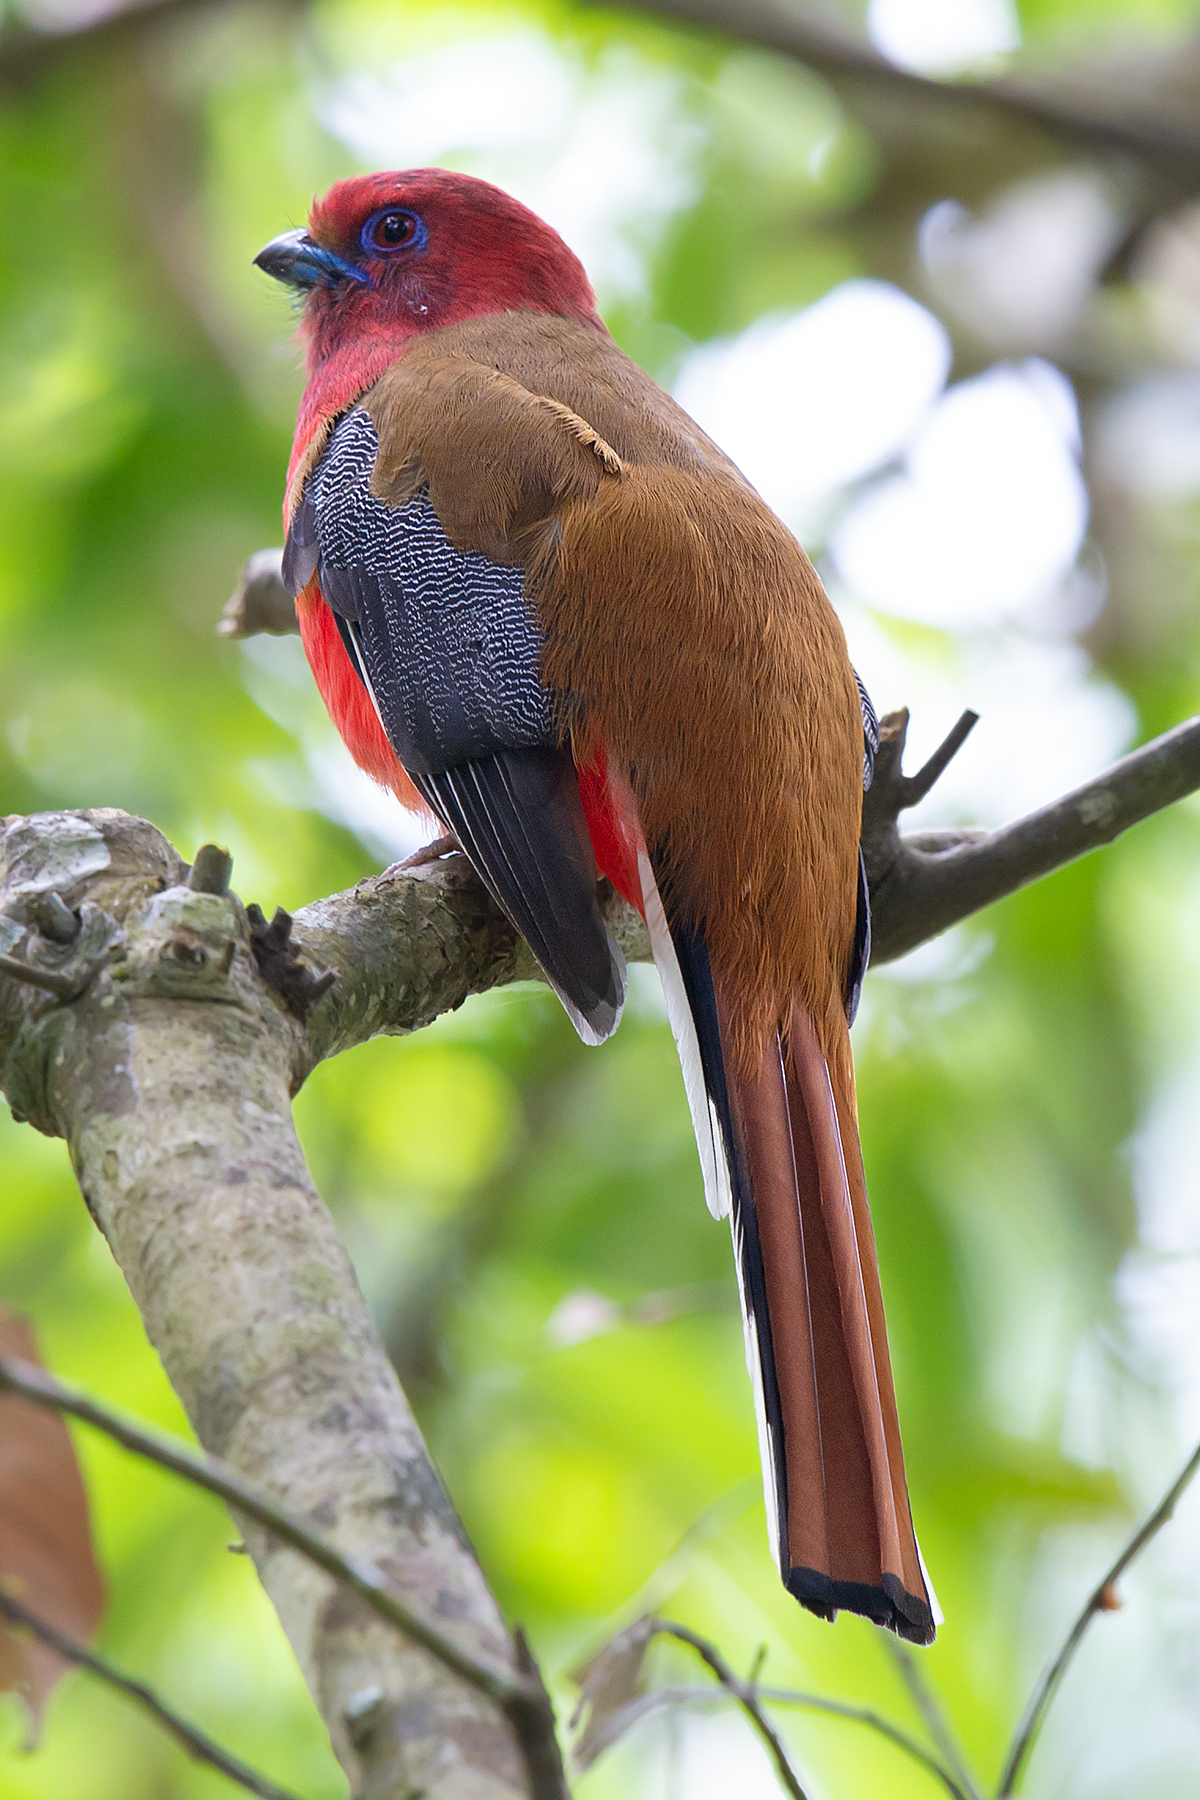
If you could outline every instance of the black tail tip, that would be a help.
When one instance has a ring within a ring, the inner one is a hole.
[[[814,1569],[803,1567],[791,1567],[785,1579],[785,1587],[801,1605],[821,1618],[832,1621],[839,1611],[848,1611],[865,1617],[909,1642],[925,1646],[932,1644],[936,1636],[936,1623],[928,1600],[908,1592],[896,1576],[884,1572],[880,1586],[834,1579]]]

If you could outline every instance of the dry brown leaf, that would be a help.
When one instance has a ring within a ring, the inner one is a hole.
[[[582,1692],[570,1724],[575,1727],[586,1709],[587,1722],[572,1751],[574,1765],[583,1772],[654,1702],[641,1694],[641,1676],[646,1650],[655,1633],[655,1620],[646,1615],[610,1640],[574,1677]]]
[[[0,1583],[30,1611],[80,1643],[89,1644],[99,1625],[105,1601],[104,1584],[92,1550],[87,1497],[71,1440],[62,1416],[19,1397],[0,1393]],[[45,1644],[0,1625],[0,1691],[20,1692],[29,1711],[31,1741],[36,1741],[45,1700],[69,1665]],[[41,1363],[30,1322],[0,1309],[0,1352],[34,1363]]]

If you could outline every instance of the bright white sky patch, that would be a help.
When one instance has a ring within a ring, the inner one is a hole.
[[[730,1713],[711,1717],[680,1709],[670,1717],[659,1712],[640,1722],[607,1754],[608,1793],[625,1793],[640,1800],[666,1795],[685,1795],[691,1800],[777,1800],[779,1781],[757,1737]]]
[[[1197,1121],[1200,1117],[1200,1057],[1193,1046],[1193,1060],[1173,1073],[1173,1079],[1158,1089],[1133,1143],[1133,1161],[1143,1246],[1163,1256],[1200,1255],[1200,1210],[1197,1206],[1196,1149]],[[1182,924],[1184,915],[1181,907],[1178,923]]]
[[[952,307],[976,336],[982,335],[1011,350],[1014,346],[1043,349],[1070,336],[1094,291],[1099,273],[1119,242],[1127,224],[1112,180],[1085,166],[1056,170],[1005,188],[975,217],[956,199],[941,199],[924,217],[918,230],[918,245],[936,299]]]
[[[893,63],[930,75],[948,75],[983,66],[1019,48],[1021,33],[1013,0],[871,0],[866,19],[868,33],[875,47]]]
[[[1200,493],[1200,376],[1173,371],[1168,375],[1152,374],[1126,388],[1109,401],[1100,415],[1096,450],[1097,462],[1104,478],[1142,500],[1181,500]]]
[[[646,64],[629,51],[611,50],[594,68],[567,54],[543,33],[522,32],[454,44],[396,62],[383,70],[351,74],[334,83],[319,109],[323,124],[372,167],[451,166],[495,182],[528,205],[557,229],[584,263],[601,299],[639,294],[645,287],[645,257],[674,213],[690,204],[698,191],[696,164],[705,139],[702,128],[684,112],[681,81]]]
[[[127,9],[126,0],[21,0],[14,10],[37,30],[49,33],[71,33],[96,24]]]
[[[903,818],[907,830],[947,823],[999,825],[1046,803],[1099,772],[1129,748],[1137,722],[1132,705],[1120,690],[1093,673],[1088,655],[1075,643],[1048,641],[1015,628],[959,633],[896,634],[864,608],[846,602],[835,592],[853,659],[880,713],[907,705],[912,714],[905,768],[915,772],[968,706],[980,714],[980,723],[926,800]]]
[[[940,393],[950,366],[951,350],[946,330],[931,313],[889,283],[864,279],[843,283],[813,305],[788,317],[763,319],[735,338],[706,345],[690,354],[674,387],[675,396],[732,458],[773,507],[801,530],[835,491],[891,459],[905,447]]]
[[[994,624],[1021,614],[1052,591],[1074,566],[1086,527],[1089,499],[1077,462],[1078,420],[1070,384],[1048,364],[1032,360],[1019,367],[998,366],[949,390],[913,443],[903,473],[884,480],[853,507],[832,535],[829,548],[840,575],[857,594],[879,609],[943,628]]]
[[[367,158],[401,168],[425,166],[440,149],[500,155],[530,153],[560,139],[568,128],[578,77],[550,40],[531,32],[486,40],[464,41],[393,63],[387,68],[348,75],[336,85],[322,109],[326,122]]]

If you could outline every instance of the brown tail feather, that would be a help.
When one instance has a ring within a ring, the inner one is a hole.
[[[785,1583],[803,1604],[826,1617],[841,1608],[866,1614],[915,1642],[932,1642],[935,1619],[911,1521],[876,1259],[859,1147],[848,1042],[831,1072],[810,1015],[796,1004],[784,1046],[774,1037],[756,1078],[741,1077],[728,1066],[731,1109],[744,1154],[760,1248],[769,1330],[760,1352],[774,1363],[763,1384],[776,1390],[782,1435],[780,1546]]]

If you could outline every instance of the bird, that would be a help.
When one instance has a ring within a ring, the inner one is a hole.
[[[772,1545],[786,1590],[818,1617],[855,1612],[917,1644],[932,1643],[940,1616],[913,1528],[859,1137],[849,1028],[869,955],[869,901],[858,837],[878,731],[835,612],[803,548],[726,455],[608,333],[583,265],[554,229],[500,188],[457,172],[425,168],[342,179],[314,203],[306,226],[277,235],[254,261],[298,295],[307,374],[286,481],[284,569],[309,663],[332,720],[359,766],[409,808],[431,814],[523,936],[584,1042],[601,1043],[618,1026],[627,970],[597,898],[601,876],[644,917],[675,1038],[710,1211],[731,1223]]]

